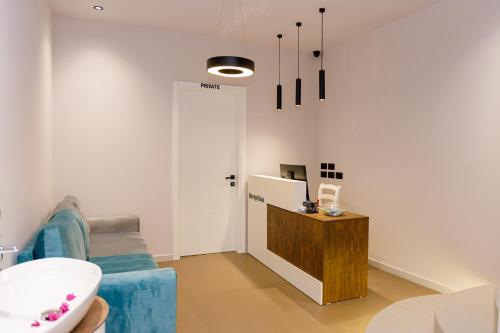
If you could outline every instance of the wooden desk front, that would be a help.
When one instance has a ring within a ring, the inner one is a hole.
[[[366,296],[367,292],[369,217],[347,212],[338,217],[331,217],[320,214],[303,214],[282,209],[271,205],[267,205],[267,249],[314,277],[323,283],[323,304]]]

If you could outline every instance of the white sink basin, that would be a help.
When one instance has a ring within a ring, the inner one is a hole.
[[[96,295],[102,276],[101,269],[94,264],[85,261],[65,258],[49,258],[33,261],[14,266],[0,272],[0,332],[11,333],[38,332],[49,333],[68,333],[80,322],[87,312]],[[58,309],[65,301],[69,306],[69,310],[62,315],[55,321],[47,321],[43,319],[42,313]],[[75,298],[71,302],[67,300],[67,294],[74,294]],[[36,321],[40,322],[38,327],[30,326]]]

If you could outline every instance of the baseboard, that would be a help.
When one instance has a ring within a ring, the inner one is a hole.
[[[174,255],[172,254],[159,254],[157,255],[153,255],[153,259],[157,262],[162,262],[173,261],[174,259]]]
[[[369,257],[368,261],[370,265],[387,272],[420,285],[439,292],[444,293],[449,293],[457,291],[456,289],[450,287],[437,282],[399,268],[385,263],[375,259]]]

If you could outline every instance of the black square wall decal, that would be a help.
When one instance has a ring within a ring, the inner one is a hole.
[[[330,178],[334,179],[335,177],[335,172],[328,172],[328,178]]]
[[[339,179],[343,179],[343,172],[336,172],[336,178]]]
[[[321,163],[321,169],[324,169],[322,170],[327,169],[327,163]]]
[[[327,172],[325,171],[321,171],[321,178],[327,178]]]
[[[335,164],[333,163],[328,163],[328,170],[335,170]]]

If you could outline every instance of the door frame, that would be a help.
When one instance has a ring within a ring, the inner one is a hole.
[[[238,253],[246,253],[246,184],[247,180],[246,167],[246,111],[247,91],[246,87],[240,86],[234,86],[197,82],[173,81],[173,88],[172,140],[171,180],[172,200],[172,217],[173,247],[172,260],[179,260],[181,252],[183,230],[180,219],[180,187],[179,183],[180,175],[180,97],[181,91],[202,92],[212,90],[236,96],[237,120],[237,128],[239,143],[238,161],[237,196],[237,201],[236,214],[237,219],[236,232],[236,249]]]

